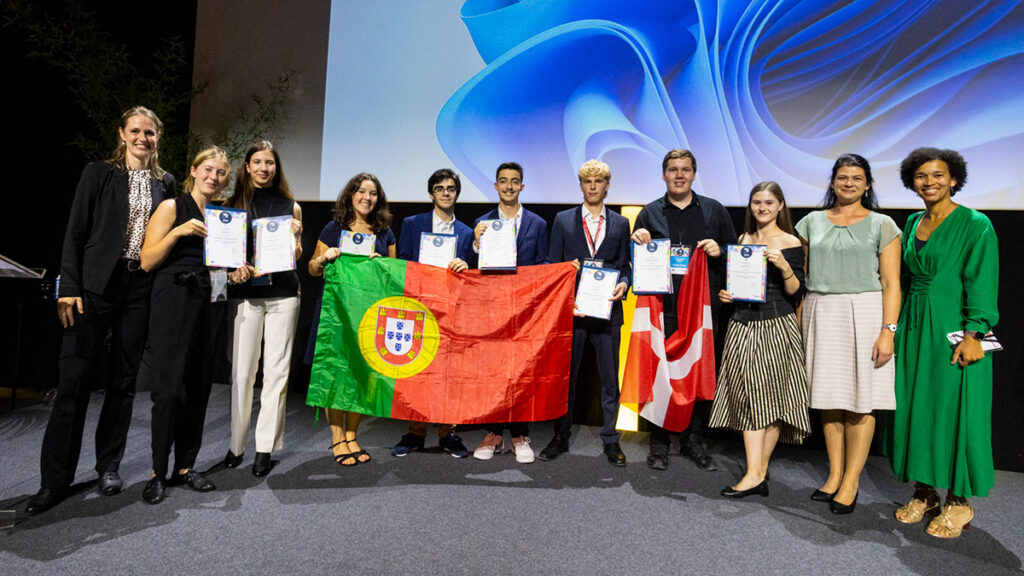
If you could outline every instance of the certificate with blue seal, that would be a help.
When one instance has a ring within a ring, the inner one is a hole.
[[[575,302],[576,311],[586,316],[604,319],[606,320],[610,318],[613,302],[613,296],[615,288],[618,283],[619,271],[614,269],[584,266],[581,271]]]
[[[515,270],[517,265],[516,234],[516,227],[514,219],[483,220],[488,226],[479,237],[479,269],[484,270]]]
[[[670,239],[655,239],[646,244],[631,244],[632,250],[633,290],[634,294],[670,294],[672,290],[672,280],[670,268]]]
[[[727,245],[727,270],[726,289],[735,301],[766,302],[766,282],[767,270],[766,245]]]
[[[443,268],[447,268],[451,261],[455,259],[457,244],[457,236],[453,234],[445,234],[421,232],[419,258],[419,263]]]
[[[346,230],[342,230],[339,241],[339,249],[344,254],[369,256],[373,253],[375,244],[375,235],[350,231]]]

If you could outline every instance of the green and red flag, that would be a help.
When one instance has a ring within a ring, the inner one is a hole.
[[[390,258],[367,258],[343,255],[324,269],[325,284],[307,404],[397,419],[461,424],[551,420],[566,413],[571,349],[575,268],[569,263],[519,267],[515,274],[491,274],[472,269],[459,274],[441,268]]]

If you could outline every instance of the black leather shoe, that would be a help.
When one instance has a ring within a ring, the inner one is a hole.
[[[668,463],[668,446],[651,446],[649,453],[646,459],[646,463],[649,468],[656,470],[666,470]]]
[[[694,462],[701,470],[708,471],[716,471],[717,467],[711,457],[707,452],[707,448],[703,440],[696,440],[692,439],[684,442],[680,449],[680,453]]]
[[[829,493],[819,490],[815,490],[812,494],[810,498],[814,501],[823,502],[831,502],[836,492]]]
[[[561,455],[569,451],[568,441],[557,434],[539,454],[539,459],[543,461],[551,461],[556,459]]]
[[[852,513],[855,510],[858,494],[855,494],[855,497],[849,505],[842,504],[832,499],[829,504],[831,513],[839,515]]]
[[[158,504],[164,500],[166,492],[166,481],[163,477],[157,476],[153,476],[147,483],[143,491],[142,496],[143,500],[149,504]]]
[[[186,473],[180,474],[176,473],[173,480],[175,484],[180,484],[185,483],[193,490],[199,492],[207,492],[215,490],[216,486],[208,479],[194,469],[189,469]]]
[[[252,468],[253,475],[260,478],[265,477],[270,471],[272,467],[271,457],[270,453],[256,452],[255,459]]]
[[[761,483],[747,490],[737,490],[732,487],[727,486],[721,490],[720,494],[725,497],[729,498],[738,499],[757,494],[766,497],[769,495],[769,486],[767,480],[763,480]]]
[[[112,496],[121,492],[123,485],[122,479],[121,479],[117,471],[106,471],[99,477],[98,490],[101,495]]]
[[[225,467],[230,468],[234,468],[239,467],[243,460],[243,455],[234,455],[230,449],[225,457],[224,462]]]
[[[626,459],[618,442],[613,442],[604,445],[604,453],[611,464],[617,467],[626,467]]]
[[[55,488],[41,488],[28,502],[25,509],[26,514],[31,515],[36,515],[46,511],[58,504],[64,498],[64,490]]]

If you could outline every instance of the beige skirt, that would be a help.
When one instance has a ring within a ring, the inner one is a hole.
[[[873,292],[842,294],[823,294],[809,291],[803,306],[803,328],[807,377],[810,383],[810,408],[819,410],[838,409],[864,414],[877,410],[895,410],[895,357],[878,369],[871,358],[873,346],[882,328],[882,292]]]

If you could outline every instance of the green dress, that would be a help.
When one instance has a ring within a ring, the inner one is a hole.
[[[959,205],[934,231],[920,252],[915,245],[916,228],[925,212],[918,212],[908,218],[903,239],[903,300],[896,343],[896,409],[891,430],[889,455],[895,475],[903,481],[914,481],[949,490],[961,497],[985,496],[994,483],[991,431],[992,401],[992,353],[965,368],[950,364],[953,351],[946,334],[964,329],[988,332],[997,323],[998,247],[994,229],[986,216],[972,209]]]

